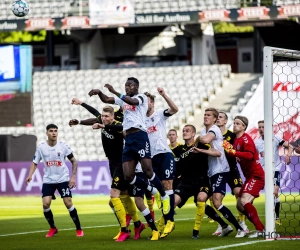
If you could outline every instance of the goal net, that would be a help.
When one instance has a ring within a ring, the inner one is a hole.
[[[265,202],[266,230],[265,235],[266,239],[300,239],[300,156],[296,153],[292,153],[290,165],[283,162],[288,151],[282,149],[277,152],[275,151],[277,138],[281,138],[285,141],[294,146],[299,144],[300,149],[300,57],[300,51],[296,51],[278,48],[266,47],[264,49],[264,130],[265,178]],[[277,167],[280,173],[278,180],[280,185],[278,198],[274,197],[274,172]],[[281,161],[280,165],[276,167],[275,154],[279,154]],[[275,207],[280,200],[279,215],[277,206],[277,217]]]

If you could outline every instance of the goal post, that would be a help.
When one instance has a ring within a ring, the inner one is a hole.
[[[277,235],[276,228],[274,210],[274,169],[275,165],[274,158],[274,133],[277,133],[287,140],[282,136],[289,132],[289,142],[295,141],[299,132],[298,126],[289,124],[290,120],[297,116],[300,102],[298,94],[300,87],[300,61],[300,51],[291,50],[266,46],[264,47],[263,56],[264,98],[264,137],[265,177],[265,240],[272,240],[281,237],[279,231]],[[300,234],[300,221],[295,212],[292,220],[298,220],[298,229],[297,222],[286,222],[283,228],[285,236],[290,234],[290,237],[282,237],[283,238],[299,239],[297,233],[297,229]],[[287,196],[292,195],[298,186],[296,179],[293,188],[285,187]],[[294,202],[287,211],[292,212],[296,205],[300,208],[300,204],[297,203],[299,198],[294,198]],[[275,92],[275,84],[281,84],[281,92]],[[285,220],[288,220],[288,212],[282,211],[286,213]],[[289,226],[293,226],[290,230],[286,230]],[[296,172],[296,166],[292,169]],[[292,210],[292,205],[295,205]]]

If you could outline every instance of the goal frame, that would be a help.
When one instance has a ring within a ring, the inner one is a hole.
[[[273,157],[273,145],[274,139],[273,118],[274,120],[273,113],[273,62],[274,62],[273,57],[276,56],[291,58],[295,58],[300,59],[300,51],[298,51],[280,48],[265,46],[263,52],[263,66],[264,88],[264,94],[263,92],[264,100],[264,137],[265,177],[265,235],[265,240],[272,240],[276,239],[277,234],[276,233],[274,213],[274,196],[273,192],[274,188],[273,175],[273,166],[275,165]]]

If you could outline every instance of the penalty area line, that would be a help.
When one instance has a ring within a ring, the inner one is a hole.
[[[34,231],[24,232],[8,234],[0,234],[0,237],[12,236],[21,235],[33,234],[38,233],[42,233],[50,231],[48,230],[37,230],[39,231]],[[120,226],[117,224],[110,224],[112,225],[108,225],[94,226],[82,227],[82,229],[86,229],[101,228],[109,227]],[[176,221],[183,221],[192,220],[195,218],[185,218],[181,219],[177,219]],[[75,228],[67,228],[63,229],[57,229],[60,231],[66,231],[75,230]]]
[[[209,248],[201,249],[204,250],[213,250],[224,249],[234,247],[238,247],[246,245],[256,244],[257,243],[269,242],[271,241],[261,240],[257,240],[255,241],[251,241],[242,243],[227,245],[217,247]]]

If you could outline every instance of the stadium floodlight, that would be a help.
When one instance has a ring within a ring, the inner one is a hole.
[[[299,139],[300,129],[299,121],[300,91],[300,51],[291,50],[271,47],[264,47],[264,129],[264,136],[265,146],[264,150],[265,164],[265,214],[266,218],[265,237],[267,240],[278,239],[299,239],[300,219],[299,211],[300,205],[299,191],[300,185],[299,175],[300,169],[295,165],[299,164],[299,157],[294,157],[290,166],[283,164],[281,171],[284,175],[281,181],[281,188],[280,192],[281,200],[281,222],[277,227],[275,223],[274,202],[274,179],[273,181],[275,167],[274,158],[274,135],[282,137],[286,141],[293,142]],[[284,156],[285,152],[282,152],[278,155]]]

